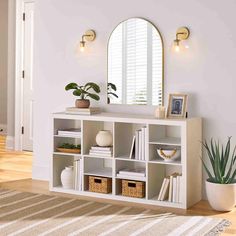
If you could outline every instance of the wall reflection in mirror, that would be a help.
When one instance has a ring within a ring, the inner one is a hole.
[[[138,18],[131,18],[121,23],[113,30],[108,43],[108,82],[107,86],[108,94],[107,98],[109,104],[132,104],[155,105],[163,105],[163,50],[162,39],[156,27],[155,27],[148,21]]]

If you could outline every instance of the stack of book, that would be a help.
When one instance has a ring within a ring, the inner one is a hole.
[[[95,107],[83,108],[72,107],[68,107],[65,112],[66,114],[70,114],[85,115],[91,115],[100,113],[101,111],[99,107]]]
[[[81,138],[81,129],[79,128],[70,128],[72,129],[68,129],[58,130],[58,135],[68,137],[66,136],[71,137]]]
[[[165,178],[164,178],[157,200],[161,201],[165,201],[165,200],[170,202],[181,203],[182,199],[183,189],[182,191],[183,182],[182,184],[183,179],[182,175],[179,173],[175,173],[171,175]]]
[[[101,157],[112,157],[112,147],[104,147],[96,146],[92,146],[89,152],[89,155]]]
[[[147,141],[147,127],[143,127],[140,129],[135,131],[135,135],[133,137],[130,153],[129,159],[143,160],[147,160],[146,146],[145,144]]]
[[[146,176],[145,169],[143,168],[138,168],[140,169],[136,168],[138,169],[123,169],[119,171],[118,170],[117,177],[120,178],[125,179],[144,180],[142,179]]]
[[[80,160],[80,159],[76,160],[75,160],[73,164],[74,176],[74,189],[80,191],[82,191],[82,166]]]

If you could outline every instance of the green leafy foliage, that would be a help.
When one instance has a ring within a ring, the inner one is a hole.
[[[207,173],[209,178],[209,182],[217,183],[222,184],[226,184],[235,183],[236,171],[235,165],[236,157],[235,153],[236,149],[236,145],[234,148],[232,154],[230,154],[231,152],[231,137],[229,137],[227,142],[226,147],[225,147],[212,139],[211,140],[209,144],[208,144],[206,140],[202,143],[202,144],[205,149],[207,153],[207,155],[210,161],[212,172],[207,166],[203,159],[202,160],[203,166]]]
[[[76,145],[68,143],[63,143],[59,145],[58,148],[73,149],[81,149],[81,145],[80,144]]]
[[[118,95],[114,92],[118,90],[117,89],[116,85],[112,83],[108,83],[107,86],[107,92],[108,98],[107,96],[108,102],[109,105],[111,96],[113,96],[117,98],[118,98]]]
[[[81,86],[76,83],[70,83],[65,86],[65,90],[67,91],[70,90],[74,90],[73,93],[74,96],[77,96],[81,98],[79,99],[86,99],[91,98],[97,101],[100,100],[100,97],[96,94],[100,93],[100,87],[96,83],[90,82],[83,85],[81,85]],[[92,93],[89,91],[93,90],[93,92]]]

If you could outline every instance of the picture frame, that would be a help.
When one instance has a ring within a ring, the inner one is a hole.
[[[168,107],[167,114],[167,118],[184,118],[186,117],[187,101],[187,94],[179,94],[175,93],[177,94],[169,94]]]

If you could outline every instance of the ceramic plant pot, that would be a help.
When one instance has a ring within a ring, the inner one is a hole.
[[[67,167],[65,167],[65,168],[61,173],[61,180],[63,188],[68,189],[72,189],[73,187],[73,167],[71,166]]]
[[[208,200],[212,208],[218,211],[230,211],[234,208],[236,201],[236,184],[220,184],[212,183],[208,181],[206,181],[206,191]]]
[[[75,106],[78,108],[89,108],[90,104],[90,100],[86,99],[76,99]]]
[[[111,146],[113,141],[112,133],[110,131],[106,130],[101,130],[101,132],[100,130],[96,136],[96,141],[97,145],[103,147],[107,146]]]

